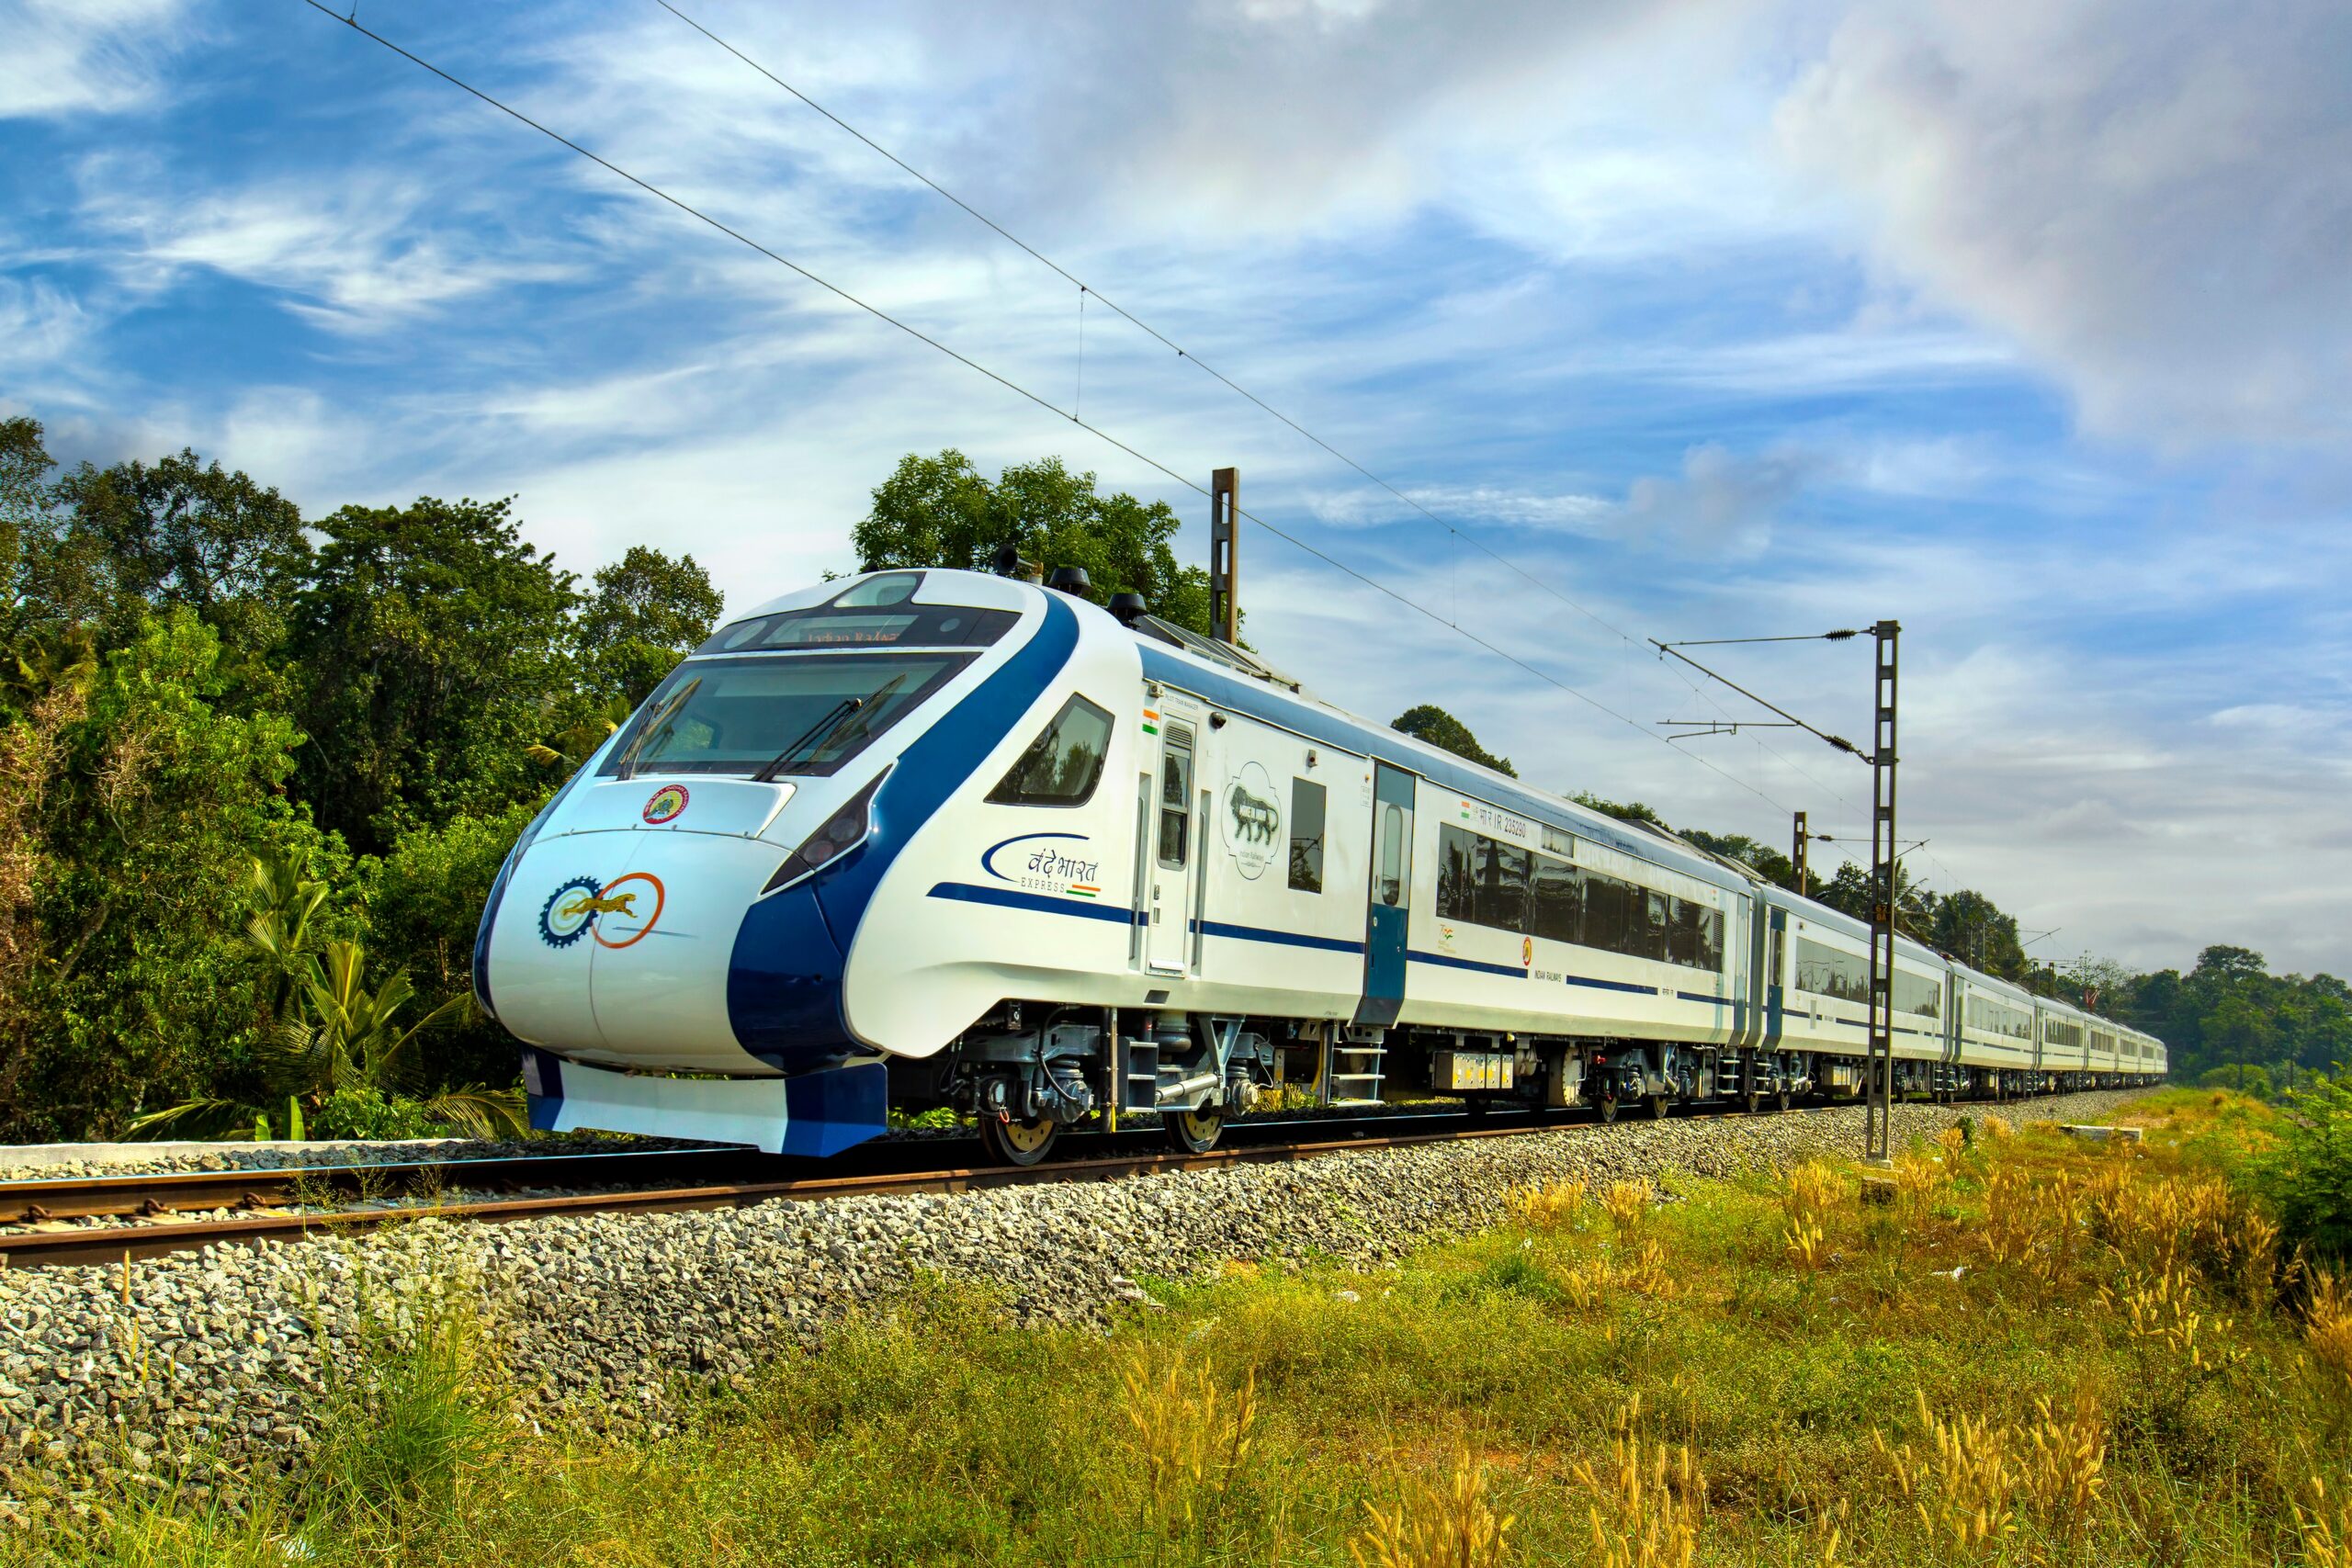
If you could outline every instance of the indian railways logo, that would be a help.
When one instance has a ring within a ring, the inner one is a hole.
[[[660,879],[649,873],[630,873],[605,884],[592,876],[575,877],[559,886],[544,903],[537,920],[542,938],[551,948],[567,948],[591,934],[599,944],[616,950],[631,946],[651,931],[665,905],[665,891]]]
[[[1522,967],[1531,967],[1532,960],[1532,938],[1522,937]]]
[[[660,826],[675,819],[686,808],[691,795],[685,786],[673,784],[662,787],[652,795],[643,809],[642,819],[648,825]]]
[[[1256,880],[1273,860],[1281,834],[1282,820],[1276,790],[1261,763],[1252,761],[1246,762],[1232,774],[1225,789],[1221,817],[1224,841],[1243,878]]]
[[[1079,846],[1091,847],[1086,835],[1066,833],[1023,835],[1000,841],[982,853],[982,869],[994,877],[1026,888],[1091,898],[1100,896],[1100,858],[1087,858]]]

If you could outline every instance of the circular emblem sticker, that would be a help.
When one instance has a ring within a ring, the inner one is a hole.
[[[645,823],[657,826],[668,823],[682,814],[689,802],[690,793],[684,785],[673,784],[664,786],[653,795],[643,808],[642,818]]]
[[[1246,762],[1232,774],[1225,789],[1221,824],[1225,842],[1242,877],[1254,881],[1273,860],[1281,833],[1282,818],[1276,791],[1263,766],[1255,761]]]
[[[1532,966],[1532,938],[1522,938],[1522,966]]]
[[[642,872],[628,874],[607,884],[591,876],[577,876],[560,885],[543,904],[538,921],[541,937],[551,948],[568,948],[588,934],[605,948],[621,949],[633,945],[651,931],[666,903],[666,890],[658,877]]]
[[[542,938],[549,946],[560,949],[572,945],[583,936],[595,918],[594,905],[601,885],[598,878],[580,875],[563,883],[550,894],[540,910],[538,924]]]

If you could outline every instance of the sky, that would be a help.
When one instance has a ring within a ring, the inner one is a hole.
[[[528,536],[583,576],[639,542],[695,555],[739,609],[853,564],[848,531],[901,454],[958,447],[986,471],[1050,455],[1180,513],[1183,557],[1204,561],[1209,471],[1238,465],[1248,512],[1357,575],[1254,526],[1239,547],[1250,640],[1314,692],[1375,719],[1435,700],[1539,785],[1647,802],[1674,822],[1785,844],[1792,809],[1867,851],[1868,770],[1796,729],[1670,740],[1661,720],[1770,717],[1657,656],[1645,640],[1790,635],[1901,621],[1901,824],[1913,874],[1938,890],[1977,887],[2019,916],[2036,955],[2186,968],[2208,942],[2256,947],[2280,971],[2352,973],[2352,10],[2326,0],[2229,6],[2167,0],[1204,0],[1162,5],[674,2],[739,57],[655,0],[502,5],[357,0],[356,22],[1031,393],[1014,392],[435,77],[304,0],[0,0],[0,413],[33,413],[69,463],[198,451],[282,490],[311,515],[428,495],[514,496]],[[1869,743],[1868,640],[1693,650],[1819,728]],[[780,77],[1055,262],[1045,265],[782,88]]]

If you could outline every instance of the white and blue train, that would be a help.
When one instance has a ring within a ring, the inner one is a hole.
[[[1470,1100],[1666,1114],[1675,1100],[1742,1100],[1750,1108],[1860,1093],[1866,1037],[1867,927],[1683,840],[1600,815],[1316,700],[1242,651],[1160,622],[1126,595],[1111,609],[1012,577],[939,570],[876,572],[785,596],[720,627],[570,781],[515,844],[487,903],[473,959],[480,1004],[522,1041],[534,1125],[652,1133],[821,1156],[884,1131],[889,1109],[952,1105],[973,1113],[997,1157],[1037,1160],[1066,1127],[1154,1117],[1181,1148],[1202,1149],[1271,1088],[1296,1085],[1324,1102],[1373,1101],[1407,1088]],[[1898,1089],[1908,1095],[2009,1095],[2161,1079],[2165,1048],[2146,1035],[2028,993],[1905,940],[1893,981]]]

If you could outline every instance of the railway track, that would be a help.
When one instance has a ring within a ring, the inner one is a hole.
[[[1142,1145],[1146,1134],[1102,1135],[1078,1156],[1025,1168],[941,1160],[978,1151],[976,1139],[922,1139],[873,1145],[858,1159],[790,1163],[741,1149],[706,1149],[158,1174],[0,1182],[0,1220],[34,1224],[135,1215],[146,1223],[0,1232],[0,1267],[40,1268],[112,1264],[202,1248],[354,1234],[426,1216],[493,1224],[577,1213],[680,1212],[862,1196],[963,1192],[1045,1181],[1113,1180],[1149,1174],[1309,1159],[1337,1153],[1526,1134],[1596,1123],[1589,1112],[1543,1113],[1419,1113],[1351,1121],[1237,1122],[1218,1148],[1195,1156]],[[505,1197],[478,1194],[522,1188],[583,1187],[605,1190]],[[1744,1114],[1727,1105],[1679,1109],[1680,1118],[1709,1119]],[[320,1202],[341,1195],[364,1206],[324,1210]],[[167,1217],[191,1209],[225,1216],[190,1221]]]

